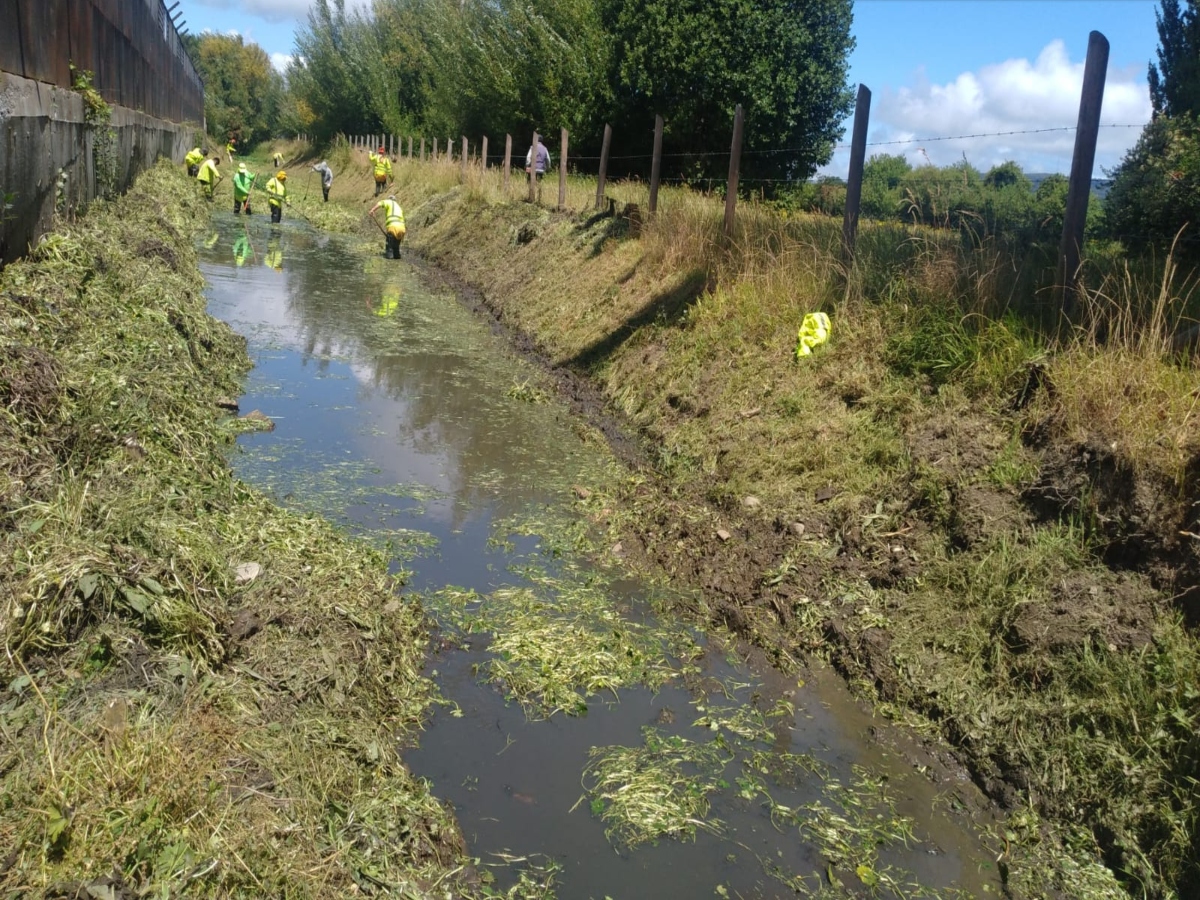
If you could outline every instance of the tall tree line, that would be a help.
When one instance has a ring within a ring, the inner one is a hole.
[[[613,169],[626,175],[646,171],[655,114],[664,116],[668,175],[695,178],[719,174],[727,159],[735,104],[742,103],[746,114],[744,175],[750,179],[803,179],[829,159],[853,100],[847,81],[853,0],[375,0],[368,11],[346,11],[344,0],[317,0],[296,39],[296,59],[287,74],[294,105],[308,119],[304,127],[323,138],[338,133],[385,133],[477,138],[512,133],[519,143],[535,129],[552,136],[567,127],[577,154],[596,156],[605,122],[614,126]]]

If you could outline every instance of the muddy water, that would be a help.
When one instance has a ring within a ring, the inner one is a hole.
[[[424,602],[444,629],[428,665],[445,699],[406,759],[453,806],[483,878],[508,891],[522,877],[562,898],[845,896],[995,896],[1000,888],[981,837],[953,813],[964,784],[935,785],[870,736],[884,725],[858,708],[837,679],[817,672],[800,681],[745,662],[734,643],[702,635],[662,614],[665,588],[632,579],[611,564],[596,564],[576,520],[574,485],[602,486],[624,476],[598,439],[544,391],[538,375],[452,297],[426,288],[418,267],[378,257],[378,247],[318,234],[293,223],[276,228],[219,214],[201,250],[212,312],[247,337],[256,366],[247,380],[242,410],[259,409],[276,421],[275,432],[243,437],[232,462],[242,478],[271,490],[283,503],[321,512],[390,550],[409,574],[407,590]],[[650,647],[645,674],[608,689],[576,683],[563,710],[497,674],[502,664],[521,665],[521,651],[492,652],[502,641],[520,638],[533,621],[496,615],[515,593],[537,597],[558,647],[535,649],[529,672],[552,665],[541,654],[569,647],[581,634],[603,642],[610,629],[622,654]],[[596,763],[624,750],[638,753],[650,787],[661,785],[660,772],[675,772],[684,793],[704,797],[683,827],[685,838],[624,828],[617,810],[623,789],[599,790]],[[570,617],[586,597],[592,619]],[[519,888],[517,896],[550,896],[539,888]],[[666,757],[675,768],[652,769]]]

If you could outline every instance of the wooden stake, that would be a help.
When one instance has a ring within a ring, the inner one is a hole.
[[[503,175],[503,189],[507,195],[509,185],[511,164],[512,138],[510,134],[506,134],[506,140]]]
[[[735,111],[735,115],[729,167],[724,224],[724,233],[727,241],[731,241],[733,237],[742,144],[744,119],[743,105],[737,104]]]
[[[861,201],[862,182],[871,98],[871,91],[864,85],[860,84],[857,95],[847,185],[847,193],[843,224],[843,259],[848,267],[853,261],[854,257]]]
[[[557,207],[560,211],[565,209],[567,164],[568,160],[569,136],[567,129],[561,128],[561,142],[559,176],[559,181],[558,202]]]
[[[650,189],[648,214],[653,217],[657,210],[657,202],[660,182],[662,147],[664,124],[662,115],[656,115],[655,122]]]
[[[1099,31],[1090,32],[1071,169],[1064,216],[1056,284],[1062,313],[1070,317],[1079,299],[1078,279],[1098,134],[1109,53],[1109,41]]]
[[[482,165],[482,170],[486,172],[488,165],[487,150],[488,152],[488,138],[485,134],[482,138],[480,157]]]
[[[533,142],[531,146],[528,174],[529,178],[528,189],[528,200],[531,204],[536,202],[536,190],[537,184],[536,175],[539,139],[538,131],[533,131]]]
[[[612,130],[610,125],[606,124],[604,130],[598,176],[598,181],[595,208],[600,209],[604,201],[604,192],[607,166],[611,141]]]

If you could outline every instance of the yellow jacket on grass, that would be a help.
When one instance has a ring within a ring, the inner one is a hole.
[[[795,354],[798,359],[805,356],[811,355],[813,348],[827,342],[831,331],[831,325],[828,315],[822,312],[806,314],[799,329]]]

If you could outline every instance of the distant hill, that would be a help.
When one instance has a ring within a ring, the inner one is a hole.
[[[1107,194],[1112,185],[1112,179],[1104,178],[1093,178],[1091,182],[1092,189],[1092,193],[1103,199]],[[1033,189],[1035,192],[1043,181],[1054,173],[1026,173],[1026,176],[1032,181]]]

